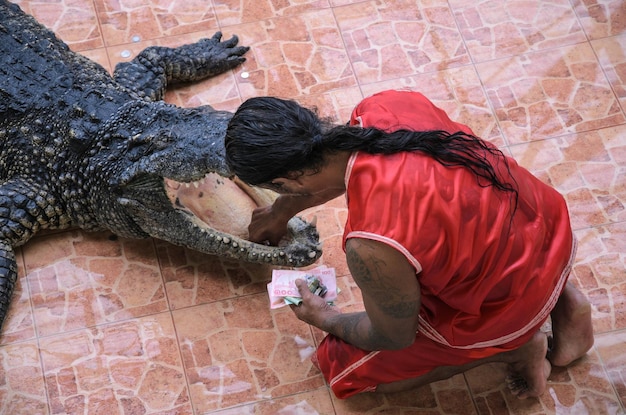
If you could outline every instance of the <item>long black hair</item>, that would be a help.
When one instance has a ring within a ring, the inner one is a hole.
[[[481,186],[493,186],[497,189],[515,194],[515,206],[518,193],[515,181],[511,175],[506,157],[499,149],[477,137],[462,132],[450,133],[443,131],[413,131],[401,129],[393,132],[387,132],[374,128],[364,128],[345,125],[334,125],[293,101],[269,97],[250,98],[240,106],[229,123],[225,141],[227,164],[240,179],[251,185],[268,184],[274,179],[309,170],[316,171],[323,167],[325,154],[341,151],[360,151],[373,154],[390,154],[405,151],[419,151],[430,156],[445,166],[464,166],[473,172]],[[505,172],[509,179],[504,179]]]

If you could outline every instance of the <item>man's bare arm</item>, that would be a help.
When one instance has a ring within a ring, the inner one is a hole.
[[[285,194],[281,195],[274,201],[273,205],[257,208],[253,212],[250,224],[248,228],[249,234],[249,239],[254,242],[260,242],[269,241],[271,245],[277,245],[280,241],[287,231],[287,222],[294,216],[300,212],[308,208],[320,205],[340,195],[337,191],[331,192],[329,190],[328,194],[305,195],[293,194]]]
[[[417,327],[420,302],[420,291],[414,269],[403,255],[396,250],[382,243],[365,239],[349,239],[346,245],[346,253],[349,267],[353,277],[362,291],[366,312],[343,314],[328,306],[320,298],[316,299],[304,292],[304,305],[293,309],[299,318],[356,346],[365,350],[393,350],[409,346],[414,340]]]

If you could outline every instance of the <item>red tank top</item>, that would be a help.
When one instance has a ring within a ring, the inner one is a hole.
[[[343,241],[357,237],[381,241],[400,251],[415,268],[421,291],[420,332],[441,343],[460,348],[471,348],[498,345],[514,340],[545,319],[555,304],[573,259],[574,243],[565,201],[559,193],[536,178],[508,157],[509,169],[518,187],[519,196],[515,213],[511,216],[515,205],[511,193],[498,190],[492,186],[479,186],[476,176],[466,167],[447,167],[422,152],[403,152],[390,155],[373,155],[357,152],[351,158],[346,175],[348,213]],[[452,133],[459,131],[472,134],[468,127],[451,121],[446,114],[419,93],[406,91],[386,91],[365,99],[352,113],[351,124],[388,130],[409,129],[415,131],[442,130]],[[492,163],[503,175],[505,164],[492,157]]]

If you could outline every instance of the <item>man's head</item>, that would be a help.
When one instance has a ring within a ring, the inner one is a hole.
[[[270,187],[273,180],[279,178],[292,178],[302,174],[306,171],[317,171],[324,161],[322,138],[324,131],[328,126],[312,111],[301,106],[294,101],[268,97],[250,98],[243,103],[230,120],[225,139],[226,161],[233,172],[243,181],[252,185],[264,185]]]

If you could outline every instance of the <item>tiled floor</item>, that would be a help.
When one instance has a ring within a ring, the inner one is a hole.
[[[323,334],[298,321],[287,308],[270,312],[264,286],[270,275],[270,268],[212,258],[155,240],[133,241],[115,237],[107,232],[91,234],[76,230],[39,236],[18,251],[20,281],[0,342],[0,413],[5,414],[383,414],[620,414],[626,405],[626,3],[622,0],[179,0],[168,1],[104,0],[22,0],[17,2],[77,50],[111,70],[117,62],[126,60],[148,45],[179,45],[223,31],[225,38],[238,33],[242,43],[252,47],[243,66],[213,79],[168,92],[167,101],[183,106],[209,105],[232,111],[248,96],[271,95],[293,98],[343,122],[359,99],[388,87],[420,90],[457,120],[471,126],[475,132],[511,152],[523,164],[566,196],[580,246],[572,280],[592,301],[596,344],[587,356],[567,369],[554,369],[543,397],[519,402],[510,396],[503,384],[504,368],[494,364],[418,390],[396,395],[367,395],[343,401],[334,398],[307,357]],[[326,251],[320,263],[336,268],[342,290],[339,303],[344,309],[360,308],[360,294],[349,276],[340,247],[341,227],[346,213],[341,199],[306,213],[317,218]]]

